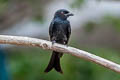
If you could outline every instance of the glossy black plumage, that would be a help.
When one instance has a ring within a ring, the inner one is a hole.
[[[73,16],[73,14],[70,14],[69,11],[68,11],[64,9],[61,9],[56,12],[52,21],[49,28],[49,33],[50,39],[54,45],[54,43],[58,43],[62,44],[67,45],[71,34],[71,29],[70,22],[66,19],[70,16]],[[50,61],[46,69],[45,68],[45,72],[48,72],[54,68],[57,72],[63,73],[60,65],[60,57],[62,57],[63,53],[53,51]]]

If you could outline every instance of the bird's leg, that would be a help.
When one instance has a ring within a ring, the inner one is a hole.
[[[52,45],[55,45],[53,44],[57,42],[56,41],[52,41]]]
[[[68,44],[64,45],[67,47],[68,47]]]
[[[63,43],[67,48],[68,46],[67,41],[63,41],[65,42]]]

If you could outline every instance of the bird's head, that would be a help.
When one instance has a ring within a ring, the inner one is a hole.
[[[57,10],[55,13],[54,18],[59,18],[65,20],[70,16],[73,16],[73,14],[69,12],[69,11],[64,9],[59,9],[61,10]]]

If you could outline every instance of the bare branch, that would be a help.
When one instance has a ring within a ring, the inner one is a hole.
[[[3,44],[8,44],[21,45],[28,46],[39,47],[46,50],[52,50],[60,52],[69,53],[67,54],[72,54],[74,56],[85,59],[89,61],[95,62],[95,63],[105,67],[114,71],[120,73],[120,65],[105,59],[95,55],[82,50],[77,49],[75,48],[62,45],[54,43],[56,44],[52,45],[50,41],[43,40],[39,39],[31,38],[27,37],[13,36],[0,35],[0,43]]]

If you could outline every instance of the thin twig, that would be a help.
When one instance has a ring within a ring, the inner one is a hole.
[[[74,56],[85,59],[89,61],[95,62],[95,63],[105,67],[114,71],[120,73],[120,65],[113,62],[100,57],[85,51],[71,47],[62,45],[55,43],[53,46],[52,43],[49,41],[48,41],[40,39],[26,37],[14,36],[0,35],[0,43],[3,44],[12,44],[17,45],[28,46],[39,47],[46,50],[52,50],[60,52],[69,53],[67,54],[72,54]]]

